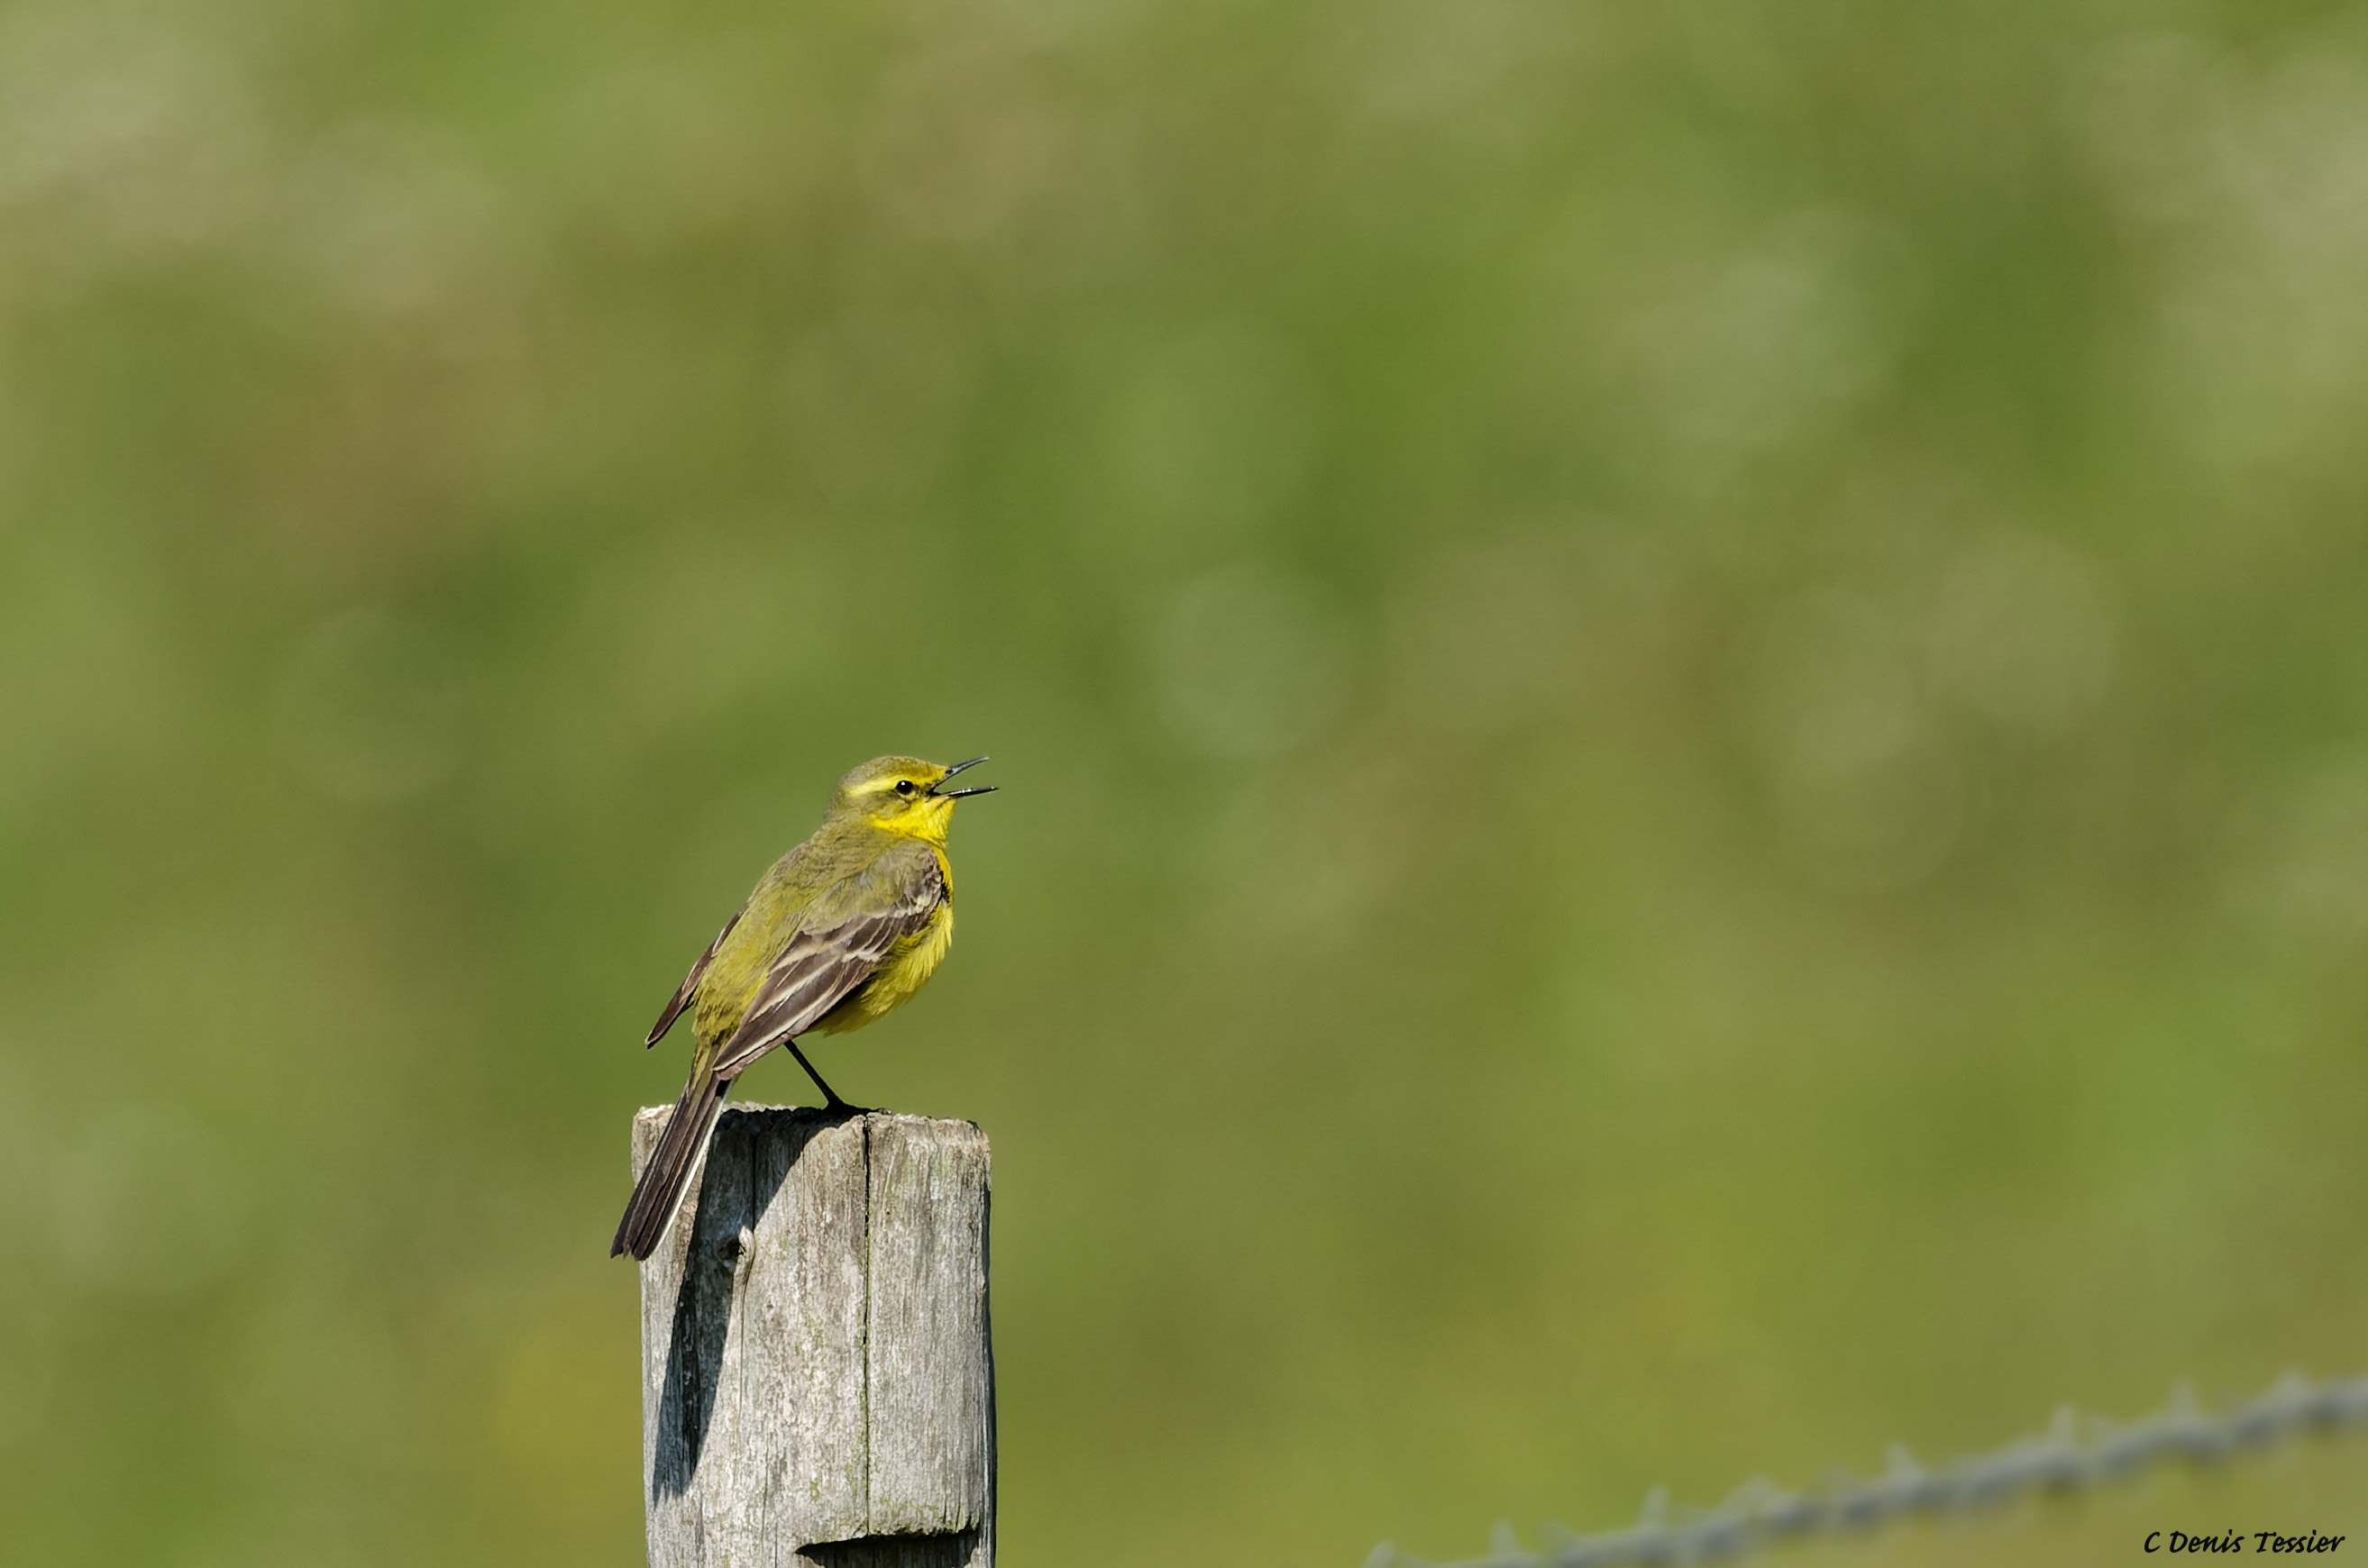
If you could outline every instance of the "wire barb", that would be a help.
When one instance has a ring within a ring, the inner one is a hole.
[[[2163,1411],[2124,1426],[2093,1416],[2085,1425],[2070,1404],[2057,1408],[2045,1432],[2019,1437],[1988,1453],[1926,1469],[1902,1443],[1890,1446],[1883,1476],[1870,1481],[1837,1472],[1819,1492],[1793,1494],[1756,1477],[1713,1509],[1671,1508],[1666,1487],[1650,1492],[1637,1524],[1585,1537],[1550,1527],[1546,1549],[1533,1554],[1520,1551],[1511,1526],[1501,1522],[1492,1533],[1492,1554],[1435,1568],[1619,1568],[1632,1564],[1700,1563],[1735,1556],[1802,1535],[1871,1528],[1903,1514],[1941,1514],[1997,1506],[2034,1489],[2064,1494],[2132,1478],[2152,1465],[2174,1459],[2204,1464],[2254,1453],[2304,1431],[2328,1433],[2368,1424],[2368,1376],[2318,1384],[2290,1371],[2259,1396],[2207,1416],[2186,1383],[2176,1387]],[[1434,1568],[1384,1542],[1368,1559],[1364,1568]]]

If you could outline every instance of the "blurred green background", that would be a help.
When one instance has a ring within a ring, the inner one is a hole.
[[[1797,1485],[1902,1438],[1936,1460],[2038,1426],[2057,1402],[2135,1415],[2185,1377],[2208,1398],[2368,1368],[2368,11],[2306,3],[1618,6],[1542,0],[427,4],[23,0],[0,7],[0,1507],[13,1560],[60,1564],[632,1563],[640,1558],[633,1273],[609,1258],[633,1107],[672,1099],[685,1051],[639,1036],[720,920],[865,756],[996,755],[956,832],[962,940],[923,1002],[817,1060],[858,1100],[980,1121],[995,1139],[1004,1551],[1015,1564],[1355,1563],[1384,1536],[1427,1557],[1477,1554],[1492,1518],[1617,1526],[1652,1483],[1707,1504],[1755,1471]],[[2359,1525],[2363,1444],[2072,1524],[2015,1534],[2017,1561],[2134,1555],[2143,1528]],[[1855,1548],[1890,1561],[1981,1559],[1946,1529]],[[768,1061],[742,1096],[801,1097],[795,1064]]]

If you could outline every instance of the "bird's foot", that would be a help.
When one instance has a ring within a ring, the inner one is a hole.
[[[843,1120],[871,1113],[875,1108],[860,1107],[849,1103],[835,1096],[831,1096],[824,1106],[819,1108],[824,1115],[834,1119]]]

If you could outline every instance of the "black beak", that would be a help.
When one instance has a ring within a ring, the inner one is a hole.
[[[942,787],[947,780],[968,768],[991,759],[985,755],[951,766],[937,783],[931,786],[929,793],[938,798],[951,799],[994,791],[997,787],[993,785],[976,786],[955,790],[947,790]]]

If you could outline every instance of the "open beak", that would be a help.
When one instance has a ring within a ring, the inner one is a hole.
[[[938,798],[951,799],[994,791],[998,787],[992,785],[975,786],[949,790],[943,787],[948,779],[973,767],[991,759],[985,755],[951,766],[930,789],[929,793]]]

